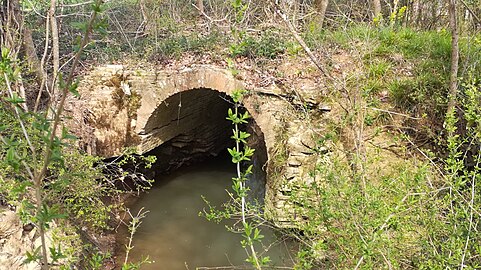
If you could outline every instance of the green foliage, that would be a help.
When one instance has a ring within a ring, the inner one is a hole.
[[[247,218],[249,214],[257,215],[260,213],[258,207],[248,202],[249,189],[246,182],[248,181],[253,169],[253,165],[250,165],[246,168],[242,169],[243,165],[254,155],[255,149],[248,146],[247,139],[252,135],[247,132],[240,130],[241,126],[248,123],[250,116],[248,112],[240,113],[240,108],[242,100],[247,91],[243,90],[236,90],[231,95],[234,102],[234,109],[229,108],[227,118],[233,125],[233,134],[231,137],[235,143],[235,147],[227,149],[232,158],[232,162],[237,165],[236,177],[232,177],[232,188],[233,194],[229,194],[232,201],[227,202],[223,205],[223,209],[217,210],[203,197],[209,209],[198,214],[206,217],[208,219],[216,222],[236,216],[240,215],[241,219],[238,223],[243,226],[237,227],[235,226],[227,228],[233,232],[242,233],[243,238],[240,243],[248,255],[246,262],[250,262],[255,269],[261,269],[270,262],[269,256],[262,256],[256,250],[254,246],[261,243],[261,241],[264,237],[255,223]]]
[[[128,210],[127,211],[130,217],[130,221],[128,225],[129,235],[128,242],[125,246],[126,252],[125,259],[121,269],[124,270],[135,270],[139,269],[142,265],[151,263],[148,257],[144,258],[137,262],[129,262],[129,256],[130,252],[134,247],[132,243],[133,238],[136,233],[142,222],[142,219],[146,217],[146,214],[150,211],[145,211],[142,207],[135,216]]]
[[[392,65],[386,61],[380,59],[380,60],[370,63],[368,67],[368,74],[369,78],[378,79],[379,79],[386,75],[392,67]]]
[[[115,180],[103,174],[103,160],[82,153],[74,144],[77,138],[66,129],[60,120],[65,98],[69,93],[78,96],[77,87],[79,83],[72,78],[73,70],[65,81],[60,74],[58,80],[61,101],[53,113],[54,119],[46,113],[28,111],[22,106],[24,102],[14,91],[14,85],[18,83],[20,70],[24,67],[11,52],[2,47],[2,57],[0,61],[0,84],[8,89],[7,93],[1,92],[0,99],[0,115],[3,119],[0,129],[0,200],[16,208],[23,223],[34,223],[39,230],[41,242],[40,248],[26,254],[26,262],[38,261],[42,269],[49,269],[51,264],[63,265],[60,269],[71,269],[77,261],[84,247],[77,232],[88,230],[88,233],[95,233],[107,229],[115,204],[114,196],[123,192],[115,187]],[[95,21],[96,13],[101,11],[101,1],[97,1],[91,6],[92,16],[91,23],[83,28],[83,46],[92,29],[101,31],[103,26],[102,21]],[[75,67],[83,48],[79,46],[73,66]],[[52,244],[48,246],[45,240],[47,232],[52,236]],[[142,160],[149,165],[154,159],[146,157]],[[54,224],[61,224],[62,230],[58,229]],[[149,182],[144,180],[142,184]]]
[[[8,108],[8,104],[3,103],[0,107],[0,113],[6,121],[2,124],[8,127],[9,137],[5,137],[5,142],[2,146],[0,154],[6,158],[0,164],[2,172],[0,191],[0,197],[4,198],[9,204],[18,206],[22,211],[24,221],[36,221],[37,218],[46,224],[55,219],[64,217],[59,211],[64,210],[82,226],[88,225],[98,229],[106,228],[111,208],[104,203],[103,198],[110,194],[109,187],[102,183],[103,176],[100,168],[95,168],[94,164],[101,162],[100,158],[85,155],[76,150],[68,142],[75,138],[64,127],[61,138],[55,146],[51,164],[49,168],[50,172],[49,181],[45,181],[46,200],[53,208],[45,204],[42,211],[37,216],[31,213],[32,208],[29,199],[28,192],[32,185],[28,175],[19,172],[25,169],[22,164],[24,162],[34,168],[39,164],[41,160],[34,160],[26,140],[22,138],[21,129],[14,116]],[[44,148],[49,130],[49,123],[45,121],[41,115],[33,115],[29,113],[24,113],[23,118],[28,129],[29,138],[36,148]]]
[[[373,18],[373,23],[375,26],[379,26],[382,25],[383,20],[383,16],[381,12],[379,15]]]
[[[286,42],[286,51],[288,55],[293,56],[299,55],[303,50],[302,46],[297,43],[299,42]]]
[[[315,21],[311,21],[306,27],[305,30],[300,33],[301,34],[304,41],[307,45],[309,47],[313,49],[315,48],[319,48],[326,40],[326,32],[324,28],[320,29],[319,30],[318,22],[314,20]],[[298,42],[294,43],[298,45]]]
[[[354,268],[362,259],[363,269],[378,269],[385,265],[387,260],[395,268],[400,268],[399,262],[410,259],[414,256],[419,256],[419,243],[426,232],[427,228],[419,228],[418,224],[423,220],[435,218],[428,211],[424,212],[429,199],[418,194],[425,194],[429,189],[427,183],[428,172],[426,164],[417,168],[399,163],[390,174],[373,174],[373,178],[364,179],[369,184],[365,190],[360,179],[353,179],[350,173],[349,165],[340,159],[333,157],[329,163],[324,163],[317,167],[315,173],[317,181],[293,191],[291,201],[299,206],[296,210],[297,215],[305,217],[305,222],[299,222],[300,228],[304,235],[305,243],[310,243],[307,250],[300,254],[299,269],[310,269],[304,267],[316,265],[327,267]],[[373,164],[374,160],[364,165]]]
[[[248,4],[244,3],[243,0],[231,0],[231,5],[234,11],[235,19],[235,21],[236,23],[240,23],[244,18],[245,13],[248,8]]]
[[[98,252],[92,255],[88,263],[89,267],[89,269],[95,270],[99,270],[102,269],[104,260],[109,259],[111,256],[110,252],[105,254]]]
[[[118,59],[127,53],[133,57],[138,57],[144,59],[158,60],[171,59],[179,59],[186,53],[200,54],[208,52],[220,51],[222,46],[226,44],[226,37],[217,31],[212,31],[207,34],[186,33],[170,32],[160,39],[148,37],[140,39],[129,47],[123,40],[102,40],[98,41],[89,48],[89,54],[98,55],[102,61],[106,62]]]
[[[294,270],[299,270],[312,269],[315,265],[315,257],[312,253],[312,250],[308,248],[304,249],[302,249],[297,253],[296,257],[297,261],[294,267]]]
[[[226,58],[226,61],[230,72],[234,77],[238,76],[240,71],[235,67],[235,63],[232,59],[232,58],[227,57],[229,58]]]
[[[418,125],[412,121],[407,120],[405,125],[420,131],[421,137],[437,140],[442,131],[442,126],[447,106],[447,102],[451,53],[451,37],[449,32],[443,29],[436,31],[425,31],[408,28],[378,27],[374,28],[364,24],[355,24],[343,29],[305,32],[305,38],[309,45],[315,49],[320,48],[326,44],[335,44],[346,50],[357,50],[363,59],[365,65],[363,78],[352,83],[362,85],[363,94],[370,106],[379,106],[379,95],[389,100],[399,110],[424,120]],[[460,37],[460,46],[461,52],[460,65],[461,75],[466,77],[466,70],[473,70],[474,77],[480,77],[481,69],[476,60],[481,57],[481,44],[476,41],[476,37]],[[357,73],[356,78],[361,76]]]
[[[25,254],[26,258],[24,261],[25,265],[26,264],[33,262],[38,261],[41,259],[40,248],[42,247],[37,247],[36,249],[31,252],[29,251]]]
[[[84,50],[84,58],[89,57],[99,62],[109,63],[113,61],[123,59],[128,55],[132,58],[138,58],[151,60],[180,59],[185,53],[200,54],[210,53],[214,57],[221,55],[257,57],[272,59],[282,55],[288,47],[288,43],[285,37],[279,38],[280,31],[271,30],[265,31],[258,35],[252,35],[246,31],[246,21],[244,17],[247,13],[249,5],[244,1],[235,0],[217,3],[219,9],[232,10],[227,17],[232,22],[231,35],[225,35],[223,25],[209,24],[208,30],[202,25],[195,25],[199,15],[190,3],[177,1],[154,1],[148,0],[141,4],[137,1],[124,0],[120,1],[110,1],[104,4],[100,18],[94,25],[95,34],[92,40]],[[81,14],[89,12],[89,5],[81,5],[77,7],[66,7],[61,11],[72,15],[62,17],[62,31],[67,37],[61,40],[60,45],[61,55],[70,53],[78,50],[83,32],[86,28],[87,24]],[[48,10],[48,4],[33,3],[26,3],[28,22],[35,22],[31,26],[35,40],[40,40],[45,37],[44,25],[36,25],[37,15],[32,9],[42,12]],[[143,13],[139,12],[139,5],[146,7]],[[289,48],[299,51],[298,46]],[[172,14],[173,9],[178,15]]]
[[[3,120],[0,134],[3,141],[0,148],[0,172],[0,199],[16,207],[23,222],[39,224],[49,230],[51,222],[67,218],[78,228],[87,228],[91,232],[98,232],[109,228],[109,222],[116,205],[108,203],[105,198],[114,196],[126,191],[118,190],[115,186],[115,180],[103,174],[102,160],[98,157],[90,156],[80,152],[71,144],[77,139],[64,127],[59,137],[55,138],[52,148],[52,154],[48,168],[48,176],[42,183],[42,189],[44,193],[41,211],[37,212],[31,195],[33,184],[28,171],[40,167],[42,160],[42,156],[32,154],[29,142],[37,149],[46,149],[51,128],[50,122],[46,120],[43,114],[39,114],[22,112],[19,117],[26,128],[27,140],[20,125],[19,119],[11,109],[19,104],[9,99],[0,98],[0,115]],[[55,247],[49,247],[50,258],[53,262],[66,259],[65,246],[69,246],[68,255],[69,261],[75,261],[82,250],[82,245],[71,246],[66,244],[71,240],[59,239]],[[136,158],[132,155],[126,155],[116,167],[129,162],[141,160],[140,164],[149,167],[156,160],[151,157]],[[39,249],[27,254],[27,261],[34,261],[41,258]],[[67,228],[67,224],[63,224],[63,229]],[[139,184],[149,183],[144,181]]]
[[[298,256],[297,269],[339,268],[344,269],[379,269],[387,267],[396,269],[411,267],[418,269],[452,269],[456,268],[475,269],[480,267],[480,236],[479,232],[481,201],[479,190],[480,170],[481,98],[479,80],[480,69],[477,60],[481,51],[474,38],[461,39],[461,65],[469,77],[460,88],[461,98],[458,108],[464,113],[454,112],[446,115],[447,99],[451,52],[451,37],[447,31],[422,31],[406,28],[380,27],[375,29],[361,25],[355,25],[341,30],[305,33],[306,41],[315,48],[330,42],[349,50],[356,49],[363,58],[364,70],[354,70],[347,82],[348,87],[354,89],[362,84],[362,106],[377,107],[382,105],[379,96],[387,97],[397,109],[420,118],[418,129],[436,134],[445,134],[445,139],[439,139],[441,148],[446,149],[447,156],[426,154],[443,160],[444,169],[436,168],[436,164],[424,162],[418,163],[399,161],[392,157],[385,157],[382,150],[368,150],[365,159],[353,153],[354,158],[364,172],[353,173],[352,165],[341,155],[331,155],[329,161],[319,164],[312,175],[316,181],[293,188],[290,197],[297,216],[302,217],[298,224],[302,234],[296,235],[303,244]],[[361,118],[365,127],[376,126],[377,121],[385,118],[385,113],[367,110]],[[354,107],[342,118],[352,122],[359,108]],[[378,171],[384,163],[389,164],[389,170]],[[434,174],[433,170],[439,170],[441,174]],[[320,145],[326,141],[321,137]]]
[[[66,155],[65,158],[69,167],[60,170],[57,179],[52,185],[52,193],[57,192],[56,196],[63,197],[63,205],[71,218],[75,219],[77,224],[95,229],[103,229],[108,228],[108,222],[114,206],[106,204],[103,199],[104,197],[111,196],[117,193],[111,186],[105,184],[107,181],[100,170],[100,168],[95,168],[95,164],[101,162],[100,158],[96,158],[75,152]]]
[[[481,131],[481,126],[479,121],[481,114],[479,103],[481,96],[480,86],[475,78],[470,78],[464,82],[463,87],[467,94],[460,102],[460,106],[466,112],[463,118],[459,118],[455,110],[446,113],[445,128],[448,134],[446,145],[449,154],[445,160],[445,169],[444,185],[447,190],[439,195],[439,208],[441,220],[437,222],[432,221],[429,223],[434,229],[429,236],[430,241],[425,243],[423,256],[420,261],[420,269],[445,269],[461,267],[468,269],[476,269],[481,267],[480,248],[481,234],[478,228],[481,221],[481,215],[477,209],[481,209],[481,193],[479,192],[481,176]],[[468,123],[462,134],[458,130],[458,124],[461,120]]]
[[[392,11],[389,17],[390,25],[392,26],[396,26],[400,24],[406,12],[407,8],[407,6],[401,6],[403,7],[399,8],[398,7]],[[395,7],[400,2],[397,0],[398,2],[395,1]]]
[[[254,37],[244,34],[240,37],[241,41],[230,45],[229,50],[231,56],[236,57],[241,56],[253,58],[262,58],[273,59],[278,57],[282,55],[287,51],[288,47],[291,48],[293,54],[301,49],[294,47],[284,38],[280,37],[279,33],[271,31],[266,31],[261,33],[261,35]]]
[[[279,38],[279,34],[268,31],[264,32],[258,37],[254,37],[248,34],[246,28],[242,24],[245,15],[249,5],[242,0],[232,0],[231,5],[234,15],[234,20],[230,28],[233,40],[229,46],[229,51],[230,57],[236,57],[241,56],[254,58],[259,57],[271,59],[275,58],[283,53],[287,49],[287,44],[285,40]]]
[[[148,258],[144,258],[140,261],[136,262],[131,262],[123,264],[121,269],[124,270],[136,270],[141,269],[141,267],[142,265],[151,263]]]
[[[179,58],[185,53],[189,52],[198,54],[210,51],[219,50],[219,45],[225,44],[223,37],[219,32],[213,32],[207,36],[197,35],[173,35],[163,39],[159,42],[156,45],[153,49],[152,57],[161,58]],[[139,48],[139,52],[143,50],[143,48]]]
[[[450,67],[451,39],[447,31],[415,31],[406,27],[394,32],[391,28],[385,28],[378,31],[373,31],[369,33],[374,40],[379,42],[366,57],[371,58],[384,59],[388,59],[397,54],[401,54],[402,58],[411,62],[411,73],[404,77],[393,79],[387,85],[390,91],[390,95],[393,99],[394,103],[401,109],[420,115],[426,114],[432,121],[441,122],[447,105],[448,80]],[[466,44],[460,43],[465,53],[475,50],[473,47],[468,48]],[[469,61],[460,64],[466,66],[470,65]],[[394,61],[393,64],[399,64]]]

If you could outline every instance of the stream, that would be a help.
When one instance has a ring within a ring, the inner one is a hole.
[[[205,196],[210,203],[218,208],[228,197],[226,190],[231,187],[231,179],[234,175],[235,168],[227,157],[223,156],[193,166],[183,167],[171,174],[157,177],[154,187],[144,194],[130,207],[132,213],[136,213],[142,207],[149,212],[134,237],[133,243],[134,247],[129,256],[129,261],[138,261],[147,255],[152,263],[144,265],[141,269],[193,270],[198,268],[203,269],[211,269],[208,267],[230,267],[214,269],[245,269],[247,255],[240,243],[242,236],[228,231],[224,226],[233,221],[226,221],[219,224],[200,216],[198,212],[207,207],[201,196]],[[271,245],[267,253],[275,265],[281,266],[292,265],[288,249],[289,245],[284,242],[277,241],[273,232],[266,228],[261,230],[265,237],[263,245]],[[259,253],[264,249],[257,248]],[[231,268],[238,265],[242,268]],[[124,240],[128,234],[124,232]]]

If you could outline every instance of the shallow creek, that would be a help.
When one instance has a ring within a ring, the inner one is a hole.
[[[153,263],[145,265],[140,269],[193,270],[199,267],[218,267],[225,266],[230,268],[214,268],[217,269],[241,269],[230,267],[245,265],[246,254],[240,243],[241,236],[228,231],[225,227],[228,221],[220,224],[209,221],[197,214],[207,207],[201,196],[205,196],[213,206],[219,206],[228,199],[226,191],[231,185],[231,178],[235,172],[235,167],[226,161],[226,158],[217,158],[189,167],[180,169],[170,175],[158,177],[154,186],[149,192],[141,196],[131,207],[132,213],[136,213],[142,207],[149,212],[135,235],[133,244],[135,247],[131,252],[129,261],[137,261],[148,255]],[[267,253],[275,265],[292,265],[286,243],[276,242],[273,232],[267,229],[262,229],[265,236],[263,243],[268,246],[274,243]]]

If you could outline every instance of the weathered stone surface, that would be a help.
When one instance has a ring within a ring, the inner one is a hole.
[[[174,100],[170,103],[165,101],[176,95],[180,97],[183,92],[195,89],[211,89],[222,93],[229,94],[236,89],[247,88],[232,76],[229,71],[211,66],[200,66],[175,70],[139,70],[125,66],[115,65],[97,68],[82,80],[79,89],[86,106],[92,115],[91,125],[95,128],[94,135],[96,139],[96,153],[103,156],[115,156],[121,153],[123,147],[134,146],[142,153],[146,152],[199,124],[212,107],[208,104],[203,104],[203,111],[189,112],[189,100],[182,99]],[[245,107],[254,115],[252,106],[257,102],[248,96],[244,102]],[[120,83],[127,84],[132,93],[132,97],[124,95],[120,88]],[[209,101],[198,96],[191,96],[190,103],[195,102],[201,104]],[[263,124],[270,124],[266,121],[259,121],[258,125],[264,130]],[[189,113],[196,114],[195,117],[187,117]],[[174,130],[168,125],[177,125]],[[133,98],[138,98],[137,102],[131,102]],[[163,113],[159,113],[160,109]]]
[[[31,253],[41,247],[41,240],[36,227],[31,230],[24,230],[24,226],[16,212],[9,209],[0,207],[0,270],[34,270],[41,269],[40,265],[36,262],[24,263],[27,258],[27,252]],[[50,247],[54,247],[53,241],[54,237],[54,231],[56,231],[56,236],[60,239],[65,236],[58,228],[55,222],[49,222],[49,230],[46,231],[45,236],[47,251]],[[62,246],[63,250],[68,249],[72,243],[67,241],[55,244]],[[72,258],[67,258],[65,259],[60,259],[57,265],[61,265]],[[51,269],[59,269],[59,266],[52,266]],[[49,261],[51,261],[50,253],[47,254]]]
[[[5,209],[0,209],[0,269],[36,270],[41,268],[38,264],[33,262],[26,264],[23,263],[26,258],[26,252],[32,252],[35,246],[34,241],[35,229],[29,233],[24,235],[23,230],[23,226],[18,216],[15,212]]]
[[[255,137],[262,137],[268,160],[278,159],[277,155],[286,155],[284,163],[270,162],[266,168],[263,163],[256,166],[267,173],[266,198],[266,207],[274,219],[283,222],[292,221],[293,209],[285,192],[300,186],[314,168],[319,157],[314,150],[318,151],[315,139],[319,131],[310,124],[298,102],[309,102],[317,106],[322,98],[320,89],[314,81],[299,80],[296,85],[297,91],[284,91],[270,84],[263,87],[248,85],[249,80],[241,81],[234,78],[229,70],[209,65],[195,65],[191,67],[163,69],[115,65],[111,66],[98,67],[82,80],[79,89],[83,99],[72,104],[82,104],[83,110],[89,112],[88,123],[94,138],[83,144],[92,152],[105,157],[119,155],[124,147],[135,147],[140,154],[153,150],[169,156],[169,160],[163,161],[163,167],[174,168],[189,160],[190,156],[213,154],[217,153],[228,143],[231,125],[225,119],[227,108],[232,106],[224,100],[236,89],[247,89],[251,92],[243,99],[243,104],[249,112],[258,128],[254,128]],[[132,95],[124,95],[126,86]],[[289,185],[289,190],[282,188]]]

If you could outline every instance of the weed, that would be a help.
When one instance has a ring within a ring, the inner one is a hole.
[[[300,54],[303,50],[302,46],[301,46],[296,42],[287,42],[286,47],[287,54],[291,56],[295,56]]]
[[[159,59],[166,58],[180,58],[183,54],[188,52],[200,54],[201,53],[219,50],[219,46],[225,45],[225,40],[222,35],[217,32],[213,32],[206,36],[194,35],[173,35],[166,38],[156,44],[149,58],[155,58]],[[150,46],[147,41],[146,46]]]
[[[271,31],[265,31],[259,37],[245,36],[241,42],[233,44],[229,47],[230,53],[233,57],[239,56],[243,56],[253,58],[262,58],[273,59],[283,54],[287,50],[289,45],[288,41],[279,36],[279,34]],[[296,50],[296,47],[291,45],[291,49]],[[297,48],[297,52],[301,49]]]
[[[375,78],[380,79],[388,73],[391,68],[391,64],[386,61],[387,60],[380,59],[376,61],[374,61],[368,65],[368,77],[371,78]]]

